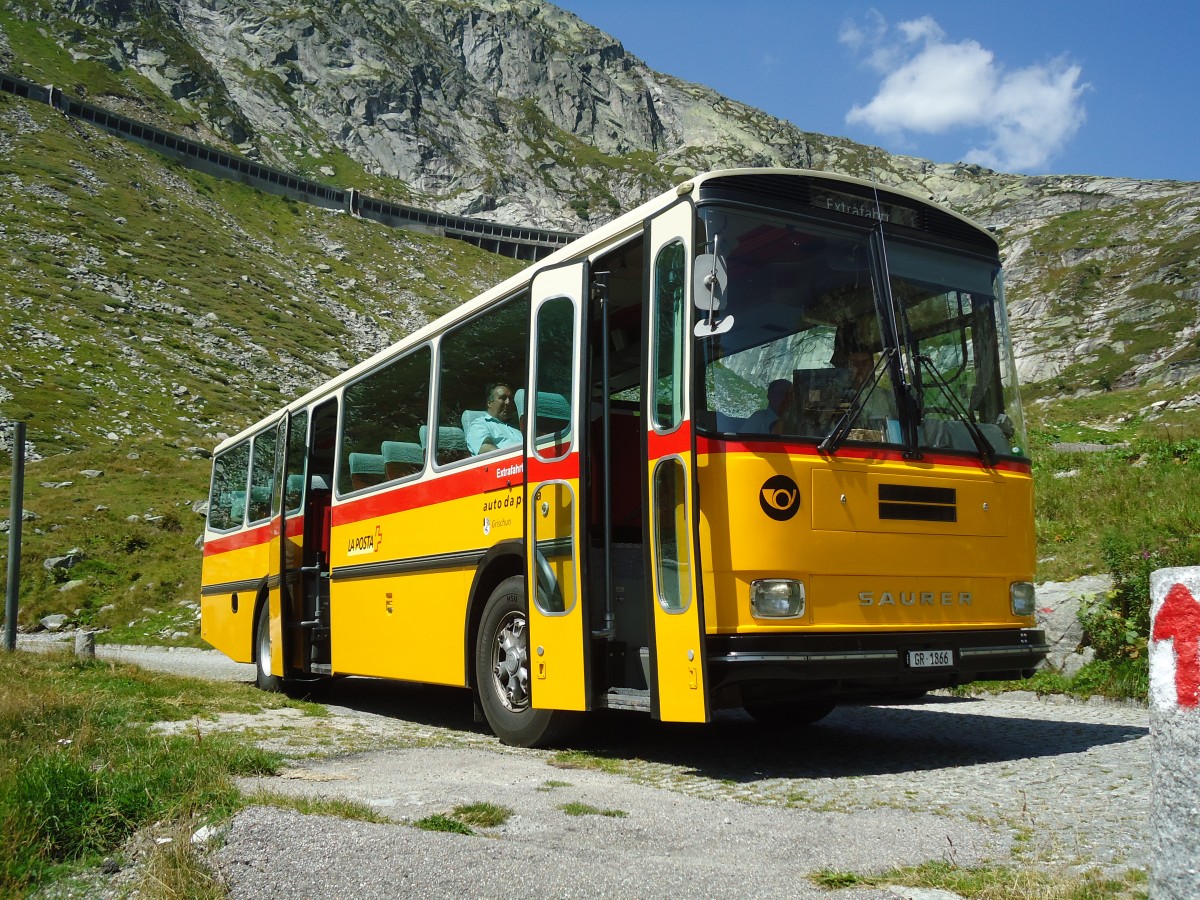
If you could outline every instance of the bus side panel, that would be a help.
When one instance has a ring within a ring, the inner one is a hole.
[[[331,592],[331,658],[335,673],[373,676],[464,687],[463,629],[466,615],[467,596],[475,571],[473,567],[395,576],[366,577],[333,584]]]
[[[1033,577],[1032,488],[1028,474],[882,460],[822,460],[816,456],[718,451],[699,458],[707,633],[773,633],[793,631],[886,631],[1030,627],[1032,620],[1011,614],[1008,584]],[[750,581],[772,577],[800,579],[807,589],[806,612],[800,619],[756,619],[750,615]],[[879,484],[955,489],[952,513],[946,504],[929,503],[897,514],[922,518],[890,518],[891,508],[880,500]],[[762,496],[769,478],[790,477],[800,495],[792,517],[782,521],[767,514]]]
[[[221,552],[206,552],[202,567],[201,638],[237,662],[253,662],[252,646],[257,586],[266,577],[270,542],[265,542]],[[211,592],[212,586],[238,583],[236,612],[233,608],[234,589]]]
[[[333,575],[330,604],[332,669],[339,673],[368,675],[464,687],[468,666],[465,657],[468,599],[477,564],[489,547],[504,540],[521,539],[522,484],[511,460],[500,459],[485,466],[461,470],[375,494],[335,507],[331,544]]]

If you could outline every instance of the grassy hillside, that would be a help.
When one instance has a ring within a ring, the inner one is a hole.
[[[45,106],[0,94],[0,330],[12,337],[0,362],[0,420],[27,422],[32,460],[26,472],[26,508],[38,517],[25,523],[21,622],[27,624],[52,611],[72,614],[81,623],[167,637],[192,628],[199,583],[199,550],[193,545],[204,523],[191,507],[207,493],[208,452],[220,439],[518,270],[523,265],[457,242],[385,228],[201,175],[64,117]],[[46,572],[42,560],[81,548],[87,559],[71,571]],[[10,455],[0,455],[0,509],[8,510]]]

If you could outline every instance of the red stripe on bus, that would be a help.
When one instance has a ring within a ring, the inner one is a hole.
[[[578,479],[580,470],[578,453],[571,453],[567,458],[552,462],[540,461],[531,457],[527,462],[527,474],[530,482],[538,482],[552,480],[567,480]]]
[[[273,536],[272,522],[268,522],[237,533],[219,538],[206,541],[204,547],[203,555],[208,556],[254,546],[270,541]]]
[[[652,461],[667,456],[677,454],[683,456],[689,455],[691,448],[691,435],[690,422],[685,421],[678,429],[668,434],[660,434],[651,430],[647,436],[648,457]]]
[[[520,487],[524,482],[520,457],[516,456],[480,467],[448,473],[341,503],[333,507],[333,526],[345,525],[381,516],[433,505],[470,496],[483,495],[493,491]]]
[[[759,455],[822,456],[816,445],[769,441],[748,441],[730,440],[699,436],[697,440],[697,452],[703,454],[749,453]],[[981,459],[929,452],[923,452],[920,464],[1016,472],[1031,474],[1031,464],[1013,460],[999,460],[989,466]],[[899,449],[844,447],[838,448],[835,458],[908,462],[915,462],[904,457],[904,451]]]

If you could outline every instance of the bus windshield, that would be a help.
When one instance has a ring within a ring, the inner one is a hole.
[[[697,339],[700,427],[720,434],[828,441],[864,442],[931,450],[956,450],[1003,455],[1023,455],[1023,431],[996,261],[953,250],[909,243],[875,230],[708,207],[701,211],[706,253],[718,256],[725,275],[721,314],[734,320],[728,331]],[[697,318],[704,318],[707,301],[697,286]]]

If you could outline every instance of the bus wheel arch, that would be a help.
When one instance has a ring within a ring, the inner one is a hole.
[[[469,594],[465,643],[466,683],[477,691],[478,687],[475,672],[474,658],[478,642],[478,633],[486,605],[497,586],[509,577],[522,574],[524,563],[519,542],[507,542],[491,548],[477,567]]]
[[[536,709],[530,705],[530,677],[527,596],[524,574],[516,574],[503,579],[491,593],[484,607],[474,648],[475,687],[480,705],[491,729],[506,744],[525,747],[544,746],[558,741],[573,730],[579,718],[578,714],[558,710]]]

